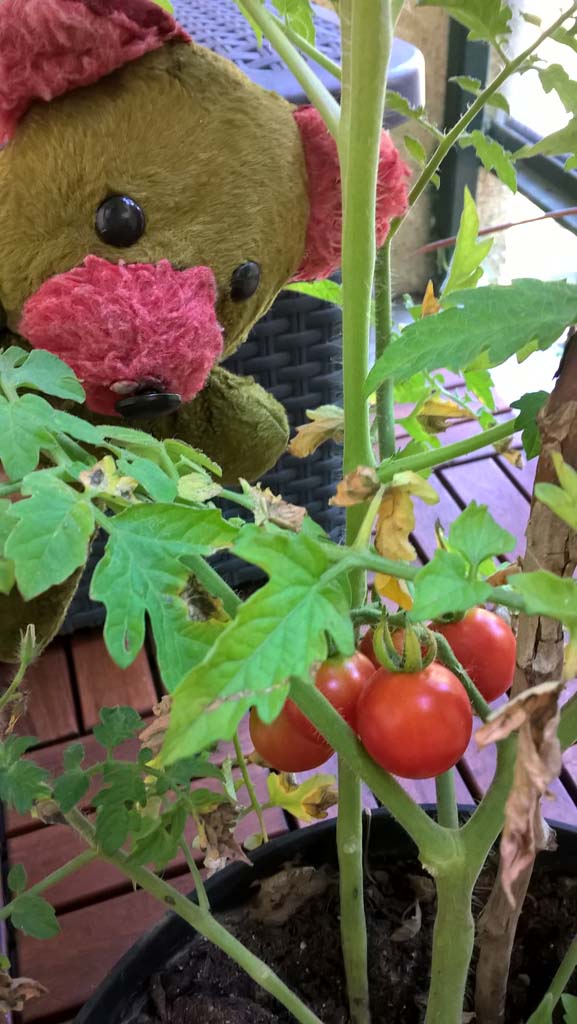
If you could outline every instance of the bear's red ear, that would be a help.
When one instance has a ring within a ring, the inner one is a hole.
[[[316,109],[308,106],[297,109],[294,116],[301,134],[308,178],[310,209],[304,258],[292,281],[307,281],[328,277],[341,266],[342,207],[340,168],[337,146]],[[386,238],[392,217],[402,215],[407,208],[407,181],[410,171],[401,159],[388,134],[384,132],[382,137],[377,192],[377,209],[376,213],[377,243],[380,247]]]
[[[11,138],[20,119],[34,100],[48,101],[73,89],[93,83],[114,70],[173,39],[189,41],[189,37],[168,13],[152,0],[0,0],[0,145]]]

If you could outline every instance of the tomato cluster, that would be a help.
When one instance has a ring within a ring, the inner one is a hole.
[[[436,661],[415,672],[389,670],[379,663],[373,647],[372,633],[368,631],[360,642],[358,651],[346,658],[339,656],[324,661],[316,673],[315,685],[357,734],[368,753],[384,769],[398,776],[415,779],[435,777],[452,767],[465,752],[471,736],[473,720],[470,700],[460,680],[448,669]],[[514,673],[516,645],[513,631],[500,617],[482,608],[474,608],[458,622],[433,625],[434,630],[444,635],[456,656],[486,700],[491,701],[502,695],[511,685]],[[264,723],[253,708],[250,719],[250,734],[256,750],[271,767],[281,771],[302,771],[320,767],[332,753],[332,748],[295,704],[288,698],[278,718],[269,724]],[[402,651],[404,635],[400,632],[392,638],[396,648]]]

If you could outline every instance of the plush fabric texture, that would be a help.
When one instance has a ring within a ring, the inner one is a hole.
[[[78,87],[94,83],[112,71],[173,39],[188,40],[188,36],[167,12],[151,0],[3,0],[0,4],[0,144],[11,138],[20,119],[34,100],[48,101]]]
[[[328,277],[339,268],[341,261],[342,211],[340,169],[337,146],[316,108],[308,106],[297,109],[294,115],[302,138],[307,168],[310,210],[304,258],[293,281],[305,281]],[[404,213],[407,206],[407,180],[410,174],[409,168],[401,159],[388,133],[383,133],[380,149],[380,160],[378,174],[376,223],[377,245],[382,245],[388,233],[391,219]]]
[[[274,465],[286,448],[290,436],[285,410],[276,400],[250,377],[241,378],[217,366],[210,375],[204,388],[194,400],[174,413],[143,426],[157,438],[179,437],[203,451],[222,467],[224,484],[237,484],[239,476],[254,482]]]
[[[91,86],[77,90],[45,104],[34,104],[20,123],[15,137],[0,153],[0,298],[12,330],[18,330],[24,303],[51,277],[80,266],[90,254],[112,262],[157,264],[167,258],[175,268],[210,267],[217,284],[216,317],[223,329],[224,355],[235,350],[295,272],[303,256],[309,208],[303,148],[290,104],[254,85],[229,62],[194,44],[172,43],[129,64]],[[94,227],[97,208],[110,193],[129,195],[144,208],[146,233],[129,249],[113,249],[98,238]],[[261,282],[252,298],[233,303],[229,290],[234,269],[249,259],[261,264]]]
[[[79,582],[81,574],[80,569],[63,583],[28,602],[24,601],[16,587],[7,595],[0,594],[0,662],[17,662],[22,633],[29,623],[34,623],[36,631],[36,641],[39,649],[44,648],[54,637],[62,624]]]
[[[106,415],[114,415],[119,395],[110,389],[113,384],[127,380],[137,382],[157,381],[164,390],[179,393],[184,401],[190,400],[203,386],[211,368],[222,353],[222,333],[215,316],[216,287],[213,272],[205,266],[177,272],[166,259],[154,266],[145,264],[117,265],[95,256],[89,256],[80,267],[48,279],[25,305],[20,330],[33,347],[46,349],[66,361],[84,384],[89,408]]]

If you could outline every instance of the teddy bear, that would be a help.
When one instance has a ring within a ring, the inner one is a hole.
[[[224,481],[255,480],[273,465],[286,447],[289,429],[283,408],[253,380],[232,375],[219,364],[238,347],[286,283],[329,277],[340,265],[342,213],[338,148],[315,107],[296,107],[253,83],[229,61],[196,44],[166,9],[152,0],[2,0],[0,7],[0,312],[1,344],[46,349],[67,361],[85,386],[87,416],[98,423],[117,418],[161,438],[177,437],[200,449],[222,467]],[[385,239],[391,218],[405,212],[408,172],[387,133],[382,134],[376,215],[378,243]],[[42,596],[26,607],[15,590],[0,600],[0,660],[13,656],[21,623],[36,620],[43,643],[57,630],[62,616],[45,615]],[[70,596],[63,584],[62,615]]]

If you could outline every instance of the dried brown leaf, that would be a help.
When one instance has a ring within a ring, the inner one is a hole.
[[[308,866],[298,867],[290,866],[272,876],[261,881],[258,895],[250,914],[260,921],[276,925],[283,925],[303,906],[316,897],[323,894],[332,882],[324,870]]]
[[[313,453],[320,445],[329,440],[334,440],[342,444],[344,436],[344,411],[337,406],[322,406],[315,410],[307,410],[307,416],[311,422],[297,427],[296,435],[289,443],[288,450],[291,454],[299,458],[304,458]]]
[[[306,513],[306,508],[291,504],[273,493],[269,488],[263,489],[260,484],[253,486],[242,480],[243,492],[252,497],[254,504],[254,519],[257,526],[270,522],[282,528],[295,532],[300,532]]]
[[[21,1012],[28,1001],[47,994],[49,990],[36,980],[25,977],[13,978],[5,971],[0,971],[0,1013]]]
[[[412,916],[405,918],[403,922],[390,936],[391,941],[400,943],[409,941],[415,938],[422,926],[422,912],[418,900],[414,905]]]
[[[488,584],[494,587],[502,586],[506,584],[510,576],[515,575],[523,571],[520,562],[520,558],[515,562],[498,570],[486,579]]]
[[[541,797],[548,794],[549,784],[558,776],[561,769],[561,752],[557,732],[559,717],[558,699],[564,684],[554,682],[541,684],[525,691],[507,704],[476,732],[476,738],[480,748],[518,732],[518,743],[513,783],[505,809],[505,823],[501,843],[501,878],[503,889],[511,905],[515,904],[512,886],[523,870],[531,864],[537,851],[546,847],[549,838],[544,832],[540,806]]]
[[[142,748],[151,749],[155,757],[160,752],[164,739],[170,723],[170,713],[172,700],[171,696],[167,694],[152,708],[154,719],[138,736]]]
[[[435,434],[445,431],[450,424],[456,420],[474,420],[476,415],[470,410],[449,399],[437,397],[430,399],[423,404],[417,414],[417,419],[421,426],[430,434]]]
[[[374,496],[381,486],[374,468],[366,466],[359,466],[347,475],[338,483],[336,495],[331,498],[329,504],[342,507],[350,507],[366,501]]]
[[[234,833],[239,820],[240,808],[228,803],[223,803],[215,809],[205,814],[199,816],[198,825],[199,846],[204,853],[204,863],[208,877],[220,870],[230,861],[239,861],[250,864],[251,862],[236,839]]]

